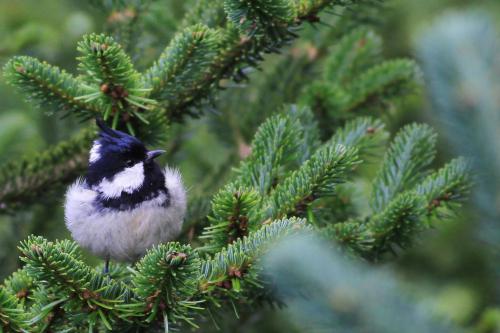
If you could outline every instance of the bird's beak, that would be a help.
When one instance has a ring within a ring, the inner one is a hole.
[[[166,152],[163,150],[153,150],[148,152],[147,151],[147,156],[146,160],[149,161],[153,160],[154,159],[164,153]]]

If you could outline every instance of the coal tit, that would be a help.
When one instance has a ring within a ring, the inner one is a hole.
[[[123,132],[109,128],[103,122],[97,120],[100,131],[98,139],[94,141],[90,154],[88,170],[85,176],[70,186],[66,193],[65,212],[65,222],[74,239],[84,248],[108,261],[112,259],[118,261],[135,261],[154,245],[174,239],[180,233],[186,209],[186,194],[179,171],[167,167],[163,169],[153,160],[165,151],[157,150],[148,150],[140,140]]]

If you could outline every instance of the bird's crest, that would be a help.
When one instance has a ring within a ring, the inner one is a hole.
[[[101,118],[96,118],[96,123],[100,130],[98,142],[101,146],[106,147],[109,151],[113,151],[118,152],[132,149],[136,148],[144,149],[144,146],[142,142],[136,138],[128,134],[118,130],[115,130],[107,126],[105,122]]]
[[[120,133],[125,134],[125,133],[118,131],[114,130],[106,125],[106,124],[103,119],[99,118],[96,118],[96,123],[100,130],[101,130],[101,134],[106,134],[112,137],[120,138]]]

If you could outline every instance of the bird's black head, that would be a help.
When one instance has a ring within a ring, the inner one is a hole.
[[[100,129],[99,138],[95,140],[90,152],[89,165],[86,180],[87,184],[91,186],[98,185],[102,180],[106,179],[111,181],[117,175],[130,168],[142,168],[145,176],[149,173],[162,173],[159,167],[154,161],[155,158],[165,151],[159,150],[148,151],[141,141],[134,137],[123,132],[109,128],[103,121],[98,119],[97,124]]]

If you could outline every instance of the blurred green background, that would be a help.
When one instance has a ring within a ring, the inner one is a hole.
[[[472,240],[470,235],[476,225],[470,208],[464,208],[464,214],[438,229],[425,233],[418,247],[407,252],[394,263],[394,268],[409,290],[420,296],[430,295],[438,301],[440,311],[458,324],[470,327],[483,320],[485,311],[496,306],[495,291],[499,284],[489,262],[495,259],[490,257],[484,244]],[[262,71],[250,74],[250,82],[244,86],[237,85],[219,94],[218,112],[211,112],[199,119],[190,120],[185,124],[174,126],[167,146],[175,149],[164,162],[178,166],[182,172],[192,197],[210,199],[210,195],[224,180],[225,175],[239,155],[239,137],[220,138],[225,135],[232,136],[230,132],[214,132],[214,125],[219,117],[238,111],[244,118],[252,114],[251,108],[263,103],[268,107],[286,102],[286,94],[279,91],[270,100],[258,101],[260,88],[273,79],[273,75],[282,58],[298,52],[314,52],[318,35],[327,33],[331,26],[306,27],[301,33],[307,37],[286,49],[283,55],[268,56],[262,67]],[[76,44],[84,33],[106,31],[109,22],[103,11],[84,1],[56,0],[33,0],[11,1],[0,0],[0,66],[14,55],[30,55],[59,66],[70,72],[76,72]],[[0,164],[40,150],[71,136],[82,125],[70,118],[62,119],[34,108],[23,100],[21,94],[6,84],[0,73]],[[500,1],[430,0],[411,1],[395,0],[386,2],[385,8],[376,14],[374,28],[383,37],[385,54],[390,58],[398,56],[414,56],[415,38],[439,16],[451,10],[482,9],[492,15],[500,22]],[[16,252],[17,243],[32,232],[52,239],[69,237],[64,225],[62,209],[63,192],[54,197],[11,216],[0,216],[0,275],[2,279],[16,269],[19,264]],[[159,0],[153,2],[141,28],[141,34],[134,45],[142,51],[135,58],[138,68],[142,69],[151,63],[171,37],[186,10],[193,1],[175,0]],[[437,124],[424,92],[406,102],[398,111],[387,120],[392,133],[402,124],[415,120]],[[449,149],[446,139],[440,136],[440,158],[445,161],[456,154]],[[252,137],[254,126],[240,132],[244,143]],[[333,38],[322,42],[332,45],[337,41]],[[176,150],[178,140],[183,142],[182,149]],[[196,204],[203,205],[203,200],[198,200]]]

